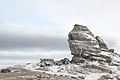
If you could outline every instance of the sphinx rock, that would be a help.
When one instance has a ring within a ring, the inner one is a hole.
[[[100,54],[97,53],[100,53],[102,49],[108,49],[106,45],[103,40],[99,37],[97,36],[96,38],[94,35],[87,27],[82,25],[76,24],[75,24],[73,29],[72,30],[68,35],[69,39],[68,38],[69,45],[71,52],[72,56],[73,54],[72,62],[79,63],[79,62],[83,62],[86,60],[84,59],[96,60],[94,57]],[[99,57],[102,55],[98,56]],[[106,59],[105,61],[107,61]],[[93,54],[95,55],[92,55]],[[102,61],[102,58],[101,59]]]

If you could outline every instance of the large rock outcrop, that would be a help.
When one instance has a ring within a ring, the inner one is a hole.
[[[75,24],[73,30],[68,34],[69,40],[68,38],[69,45],[71,52],[72,55],[74,55],[72,59],[72,61],[76,63],[83,62],[84,62],[84,59],[97,60],[94,58],[92,58],[99,55],[100,56],[102,55],[97,54],[101,52],[101,50],[108,50],[107,46],[102,39],[98,36],[95,37],[93,33],[85,26],[77,24]]]

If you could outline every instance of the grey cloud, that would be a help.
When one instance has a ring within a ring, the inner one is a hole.
[[[13,33],[7,32],[0,32],[0,50],[21,50],[30,49],[34,49],[47,50],[45,51],[50,50],[67,50],[68,48],[67,38],[60,38],[59,36],[57,37],[53,37],[49,36],[49,33],[48,36],[38,35],[33,35],[35,36],[31,35],[26,34],[28,35],[21,35]]]
[[[2,30],[1,28],[0,33],[0,50],[24,50],[31,49],[29,50],[37,49],[46,51],[53,50],[69,50],[68,41],[67,43],[67,38],[68,37],[64,38],[58,36],[54,37],[49,35],[49,34],[45,36],[44,35],[40,35],[39,33],[34,35],[30,34],[17,34],[17,32],[13,32],[9,30]],[[117,41],[116,43],[116,38],[112,38],[107,36],[102,36],[103,40],[104,39],[107,44],[109,48],[116,48],[118,45]],[[48,32],[46,31],[45,31],[46,33]]]

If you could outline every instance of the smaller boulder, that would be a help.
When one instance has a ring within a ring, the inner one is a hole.
[[[39,63],[40,67],[50,66],[54,65],[54,60],[52,59],[40,59],[40,65]]]
[[[108,52],[110,52],[114,53],[114,49],[109,49]]]
[[[108,48],[104,41],[100,36],[97,36],[95,37],[98,42],[101,49],[104,50],[108,50]]]
[[[84,63],[85,61],[85,59],[79,56],[73,56],[72,59],[71,63]]]
[[[6,73],[11,72],[11,69],[7,68],[8,69],[1,69],[1,73]]]
[[[63,59],[62,60],[64,65],[70,64],[70,63],[69,59],[65,58]]]
[[[55,65],[59,65],[58,66],[70,64],[70,60],[67,58],[65,58],[58,61],[55,61]]]

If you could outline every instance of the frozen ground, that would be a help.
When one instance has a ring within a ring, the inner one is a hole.
[[[50,59],[43,59],[39,60],[36,59],[32,60],[31,58],[31,62],[27,61],[24,62],[24,64],[22,64],[14,66],[11,67],[12,71],[11,73],[0,73],[0,79],[3,80],[24,80],[29,80],[28,78],[32,78],[30,80],[38,80],[36,75],[37,73],[38,77],[40,76],[46,76],[41,78],[43,79],[41,80],[56,80],[54,79],[61,80],[63,79],[68,80],[120,80],[120,55],[115,53],[103,52],[101,52],[100,55],[104,56],[108,56],[112,58],[112,62],[110,64],[106,62],[102,61],[102,63],[100,60],[100,62],[96,60],[96,61],[85,60],[85,62],[83,63],[78,64],[68,63],[70,62],[66,60],[65,63],[61,62],[65,60],[61,59],[56,59],[53,61]],[[99,60],[103,58],[101,56],[99,57],[95,57],[98,58]],[[11,76],[11,79],[6,77]],[[48,77],[49,75],[49,79]],[[4,79],[1,79],[2,78]]]

